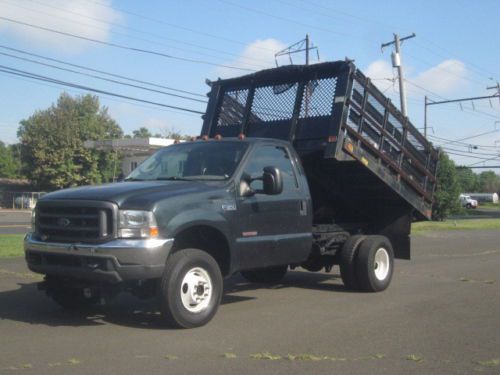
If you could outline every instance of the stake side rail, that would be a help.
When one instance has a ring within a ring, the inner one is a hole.
[[[355,160],[365,166],[383,182],[418,211],[424,217],[429,218],[436,184],[436,176],[439,153],[397,108],[355,66],[351,61],[337,61],[304,66],[287,66],[265,70],[245,76],[212,82],[212,89],[201,135],[211,137],[235,137],[242,133],[249,137],[276,138],[290,140],[301,157],[319,152],[326,159],[334,159],[341,163]]]

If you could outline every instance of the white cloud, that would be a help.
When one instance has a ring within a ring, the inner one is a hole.
[[[422,96],[424,92],[419,86],[440,95],[446,95],[465,87],[467,83],[466,77],[468,73],[467,69],[464,63],[458,60],[446,60],[425,71],[413,76],[406,73],[406,79],[411,82],[406,85],[408,96]],[[398,75],[395,71],[393,74],[393,68],[386,60],[377,60],[370,64],[364,71],[367,76],[371,78],[373,82],[379,89],[383,91],[387,90],[390,86],[394,86],[395,90],[398,91],[398,85],[388,80]],[[411,72],[411,69],[406,70]]]
[[[383,91],[387,90],[391,86],[393,86],[393,82],[388,79],[392,79],[394,75],[392,66],[384,60],[377,60],[369,65],[364,71],[364,74],[371,79],[378,88]]]
[[[275,67],[275,53],[287,47],[282,41],[270,38],[269,39],[257,40],[247,45],[242,53],[234,60],[224,65],[233,66],[245,69],[255,70],[259,70],[267,68]],[[227,78],[241,75],[251,72],[222,67],[216,69],[216,75],[222,78]]]
[[[466,80],[467,70],[465,65],[463,62],[456,60],[445,60],[436,66],[431,68],[428,70],[423,72],[413,79],[414,82],[420,86],[424,87],[429,90],[441,95],[448,94],[458,89],[463,88],[466,84]]]
[[[27,0],[16,0],[12,3],[0,2],[0,14],[4,17],[49,28],[90,38],[107,41],[110,39],[111,23],[122,22],[123,18],[121,13],[111,8],[111,0],[100,1],[104,6],[85,0],[53,0],[45,5]],[[47,47],[72,53],[80,52],[84,49],[92,46],[92,42],[88,42],[2,20],[0,20],[0,33],[6,33],[40,47]]]

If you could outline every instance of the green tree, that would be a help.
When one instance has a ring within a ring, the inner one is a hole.
[[[499,191],[500,191],[500,176],[496,175],[493,171],[483,171],[479,176],[479,188],[480,192],[487,193],[493,193]]]
[[[433,220],[444,220],[451,214],[457,213],[461,210],[459,202],[460,186],[454,162],[451,160],[445,152],[441,150],[437,175],[437,182],[436,191],[434,196],[433,215]]]
[[[107,108],[100,106],[98,97],[90,95],[79,96],[74,98],[67,94],[63,93],[55,104],[48,109],[35,112],[29,119],[21,121],[17,136],[21,139],[21,153],[25,174],[31,182],[40,189],[51,189],[88,184],[99,183],[108,179],[113,173],[114,161],[114,154],[84,148],[84,141],[120,138],[124,134],[118,124],[108,115]]]
[[[144,127],[142,127],[138,129],[133,131],[133,138],[148,138],[153,137],[152,133],[146,128]]]
[[[183,134],[175,128],[166,127],[162,130],[162,134],[164,138],[166,138],[178,140],[187,140],[191,139],[191,136]]]
[[[471,168],[465,167],[457,167],[457,175],[461,189],[462,194],[466,192],[470,193],[478,191],[479,187],[479,176],[473,172]]]
[[[16,145],[6,145],[0,140],[0,177],[7,178],[20,178],[20,167],[21,166],[19,156],[16,152]]]

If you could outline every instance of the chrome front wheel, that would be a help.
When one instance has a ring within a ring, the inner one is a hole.
[[[183,306],[191,313],[198,313],[204,310],[209,306],[212,295],[212,281],[207,271],[200,267],[195,267],[187,272],[182,281],[180,289],[180,293]]]

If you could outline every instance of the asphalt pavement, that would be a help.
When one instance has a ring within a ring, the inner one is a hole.
[[[1,209],[0,212],[0,234],[25,234],[30,230],[31,226],[31,210],[5,210]]]
[[[246,283],[238,275],[226,281],[223,302],[214,320],[205,327],[188,330],[170,330],[162,327],[154,303],[123,295],[109,305],[97,308],[86,314],[66,313],[36,289],[37,275],[28,272],[22,259],[0,260],[0,373],[65,374],[274,374],[500,374],[500,231],[467,231],[461,232],[436,232],[412,238],[414,259],[410,261],[398,261],[391,287],[383,293],[371,294],[350,292],[344,289],[336,267],[331,274],[290,271],[283,283],[273,287],[262,287]]]

